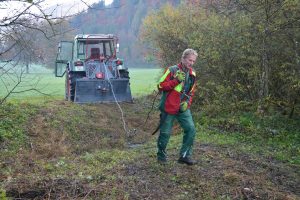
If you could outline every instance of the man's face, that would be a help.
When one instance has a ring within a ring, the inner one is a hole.
[[[187,58],[182,59],[182,64],[187,67],[192,67],[193,65],[196,61],[197,57],[194,55],[190,55],[186,57]]]

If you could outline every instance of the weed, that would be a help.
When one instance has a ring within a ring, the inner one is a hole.
[[[297,120],[287,118],[286,116],[277,115],[258,117],[254,113],[246,112],[237,112],[234,114],[230,113],[217,116],[213,118],[208,118],[206,114],[196,115],[196,124],[199,133],[198,138],[202,141],[224,145],[229,145],[244,151],[247,152],[255,152],[267,156],[271,155],[275,158],[279,160],[287,161],[294,164],[300,164],[299,159],[300,161],[300,133],[300,123],[297,123]],[[203,117],[205,121],[201,121]]]
[[[2,189],[0,189],[0,200],[7,200],[6,193],[6,191]]]
[[[7,103],[0,106],[0,141],[1,149],[5,150],[4,152],[2,151],[1,155],[5,154],[5,152],[16,152],[20,147],[24,145],[27,137],[25,127],[28,120],[29,122],[30,117],[35,114],[37,110],[37,106],[31,104],[23,103]]]

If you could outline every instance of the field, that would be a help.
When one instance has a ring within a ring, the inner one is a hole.
[[[54,73],[50,70],[37,65],[33,65],[30,69],[30,74],[24,74],[24,76],[21,83],[15,91],[17,92],[27,90],[33,88],[38,90],[32,90],[20,93],[12,94],[10,98],[12,99],[25,100],[32,100],[36,99],[39,101],[40,99],[47,98],[64,99],[65,81],[65,77],[55,77]],[[160,71],[160,69],[151,69],[133,68],[129,70],[131,79],[130,80],[131,86],[131,90],[133,97],[137,97],[146,94],[150,93],[156,89],[156,85]],[[0,84],[0,97],[6,96],[7,91],[3,84]],[[17,81],[13,74],[11,75],[12,79],[7,79],[10,83],[9,85],[11,89],[15,85],[13,81]],[[43,93],[36,92],[38,91]]]
[[[254,113],[218,113],[214,116],[203,107],[192,110],[197,131],[193,150],[193,158],[198,161],[197,165],[187,166],[177,163],[178,155],[182,140],[182,131],[176,123],[167,149],[168,161],[164,166],[156,162],[156,142],[158,135],[150,135],[159,122],[159,111],[154,109],[146,122],[155,95],[151,93],[156,87],[159,69],[130,69],[131,89],[135,99],[134,103],[120,103],[123,113],[116,104],[77,104],[63,100],[64,90],[64,78],[55,78],[52,72],[25,75],[20,90],[34,86],[50,97],[31,91],[14,95],[10,100],[0,106],[0,200],[13,199],[176,199],[233,200],[241,199],[274,200],[300,200],[300,148],[299,141],[300,122],[280,116],[265,116],[261,118]],[[5,88],[1,88],[1,95],[5,94]]]
[[[152,92],[157,89],[156,85],[160,74],[161,73],[161,69],[143,69],[133,68],[135,69],[130,69],[130,73],[131,77],[130,81],[131,83],[131,89],[134,97],[135,96],[139,96],[144,94],[148,94]]]

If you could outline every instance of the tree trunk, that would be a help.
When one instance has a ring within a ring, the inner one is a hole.
[[[26,74],[29,74],[29,62],[26,62]]]
[[[261,81],[260,94],[260,98],[261,100],[269,95],[269,86],[268,88],[269,82],[269,69],[268,52],[268,47],[266,43],[266,38],[264,38],[263,41],[262,46],[263,44],[262,59],[262,70]]]
[[[265,16],[264,29],[262,41],[262,59],[261,63],[262,69],[260,84],[260,93],[259,91],[260,102],[269,95],[269,83],[270,69],[270,65],[269,58],[270,60],[269,52],[268,39],[271,35],[270,31],[269,30],[269,22],[270,24],[269,18],[270,10],[270,6],[268,6],[269,2],[267,0],[265,3]]]

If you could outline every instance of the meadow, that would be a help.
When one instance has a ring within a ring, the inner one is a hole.
[[[22,80],[21,84],[16,88],[15,93],[10,96],[10,100],[38,100],[51,98],[60,99],[64,99],[65,83],[65,77],[60,78],[55,76],[52,70],[44,68],[38,65],[32,65],[28,74],[24,74]],[[156,88],[156,84],[161,70],[157,68],[146,69],[144,68],[129,68],[130,78],[131,90],[133,97],[138,97],[153,92]],[[5,81],[8,88],[5,87],[3,83],[0,83],[0,98],[6,96],[8,90],[16,85],[17,78],[11,73],[10,77],[2,78],[3,81]],[[29,90],[33,88],[37,90]],[[24,91],[26,92],[19,92]]]
[[[16,91],[25,90],[34,87],[47,95],[31,91],[15,94],[5,103],[0,106],[0,178],[0,199],[51,199],[101,199],[266,199],[299,199],[300,195],[299,191],[300,169],[299,121],[279,115],[270,115],[260,116],[255,113],[243,111],[228,112],[217,110],[214,104],[193,108],[193,116],[197,132],[195,140],[193,158],[199,162],[196,166],[187,167],[177,163],[178,151],[182,141],[181,129],[175,124],[168,148],[168,163],[162,166],[156,162],[156,139],[159,134],[151,135],[159,120],[159,111],[154,108],[146,124],[145,120],[153,102],[152,96],[145,96],[155,90],[161,69],[129,69],[132,94],[136,98],[133,104],[125,103],[121,105],[125,115],[125,123],[129,130],[125,133],[120,111],[118,107],[111,104],[76,104],[64,101],[64,78],[56,78],[51,70],[40,71],[41,67],[35,66],[25,75]],[[14,76],[6,77],[2,76],[0,80],[10,80],[8,87],[13,87]],[[6,87],[1,87],[0,94],[5,95]]]

